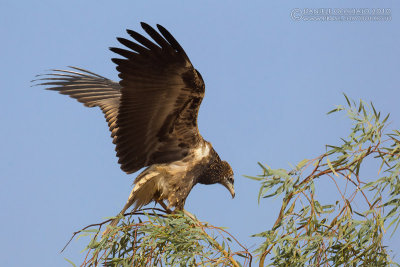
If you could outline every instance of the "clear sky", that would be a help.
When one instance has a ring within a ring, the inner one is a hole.
[[[257,161],[263,162],[274,168],[286,168],[300,161],[323,153],[325,144],[339,144],[339,137],[347,136],[349,124],[343,115],[325,116],[334,105],[345,103],[342,91],[352,98],[373,101],[377,109],[391,113],[392,127],[400,128],[399,90],[400,49],[399,1],[353,1],[344,5],[343,1],[137,1],[102,1],[96,0],[74,1],[45,0],[39,1],[0,1],[1,72],[0,89],[1,122],[0,141],[0,236],[1,266],[69,266],[64,257],[79,263],[86,240],[74,241],[64,254],[58,253],[74,231],[118,213],[130,192],[135,175],[127,175],[119,169],[108,129],[101,112],[97,109],[89,109],[69,98],[39,87],[30,87],[30,80],[49,69],[71,65],[81,67],[115,80],[117,75],[108,46],[120,46],[115,37],[127,37],[126,28],[141,32],[140,20],[154,26],[157,22],[167,28],[183,46],[195,67],[201,72],[206,84],[206,95],[200,110],[199,121],[200,132],[233,167],[236,179],[236,198],[232,200],[227,190],[219,185],[195,187],[187,200],[186,209],[212,224],[226,227],[250,248],[259,241],[249,236],[267,229],[275,220],[280,201],[269,199],[257,204],[258,184],[242,176],[261,174]],[[391,8],[393,14],[391,22],[318,22],[296,21],[291,18],[293,8],[320,8]],[[395,251],[400,252],[399,234],[388,243]]]

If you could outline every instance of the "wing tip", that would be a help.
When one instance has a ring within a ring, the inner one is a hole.
[[[150,25],[145,22],[140,22],[141,27],[144,29],[149,27],[152,28]]]
[[[157,24],[156,25],[157,29],[161,31],[163,30],[168,31],[164,28],[166,27],[161,26],[163,25]]]

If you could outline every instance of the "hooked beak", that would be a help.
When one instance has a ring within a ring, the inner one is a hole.
[[[227,188],[228,189],[232,196],[233,199],[235,196],[234,185],[228,182],[225,183],[223,183],[223,186]]]

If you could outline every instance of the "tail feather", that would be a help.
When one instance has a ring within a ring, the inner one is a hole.
[[[119,222],[121,218],[130,207],[134,204],[133,212],[139,209],[143,206],[149,203],[154,200],[154,196],[158,190],[157,185],[157,179],[158,175],[154,175],[151,173],[147,173],[148,175],[141,176],[142,174],[137,177],[142,179],[136,181],[136,184],[132,190],[129,196],[128,200],[123,208],[119,213],[116,218],[112,220],[109,226],[115,227]],[[107,234],[111,231],[111,227],[107,227],[107,229],[103,232],[103,236]]]
[[[134,203],[132,202],[131,204],[129,200],[128,201],[124,207],[116,217],[116,218],[112,220],[110,224],[108,225],[105,231],[103,232],[102,236],[104,236],[110,232],[113,227],[117,226],[121,218],[121,216],[123,216],[128,208]],[[108,226],[112,226],[110,227],[108,227]],[[135,208],[134,211],[136,210]],[[132,193],[131,194],[132,196]]]

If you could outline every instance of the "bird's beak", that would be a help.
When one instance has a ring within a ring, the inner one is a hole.
[[[228,189],[232,196],[233,199],[235,196],[234,185],[228,182],[227,183],[223,183],[224,186]]]

